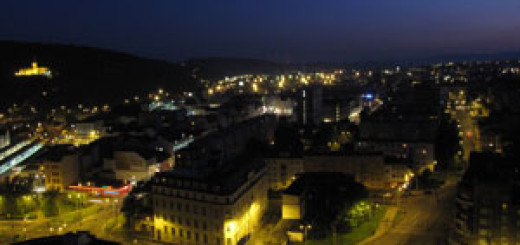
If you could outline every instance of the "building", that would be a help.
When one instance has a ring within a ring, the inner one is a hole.
[[[252,118],[241,122],[232,124],[226,128],[203,135],[191,143],[189,147],[176,151],[175,156],[175,164],[179,167],[195,167],[199,165],[206,165],[209,161],[216,165],[233,159],[239,155],[246,149],[247,145],[251,140],[262,141],[269,140],[274,138],[274,132],[277,126],[277,118],[273,115],[264,115]]]
[[[56,145],[58,146],[53,146],[43,155],[42,160],[39,165],[41,174],[45,179],[45,190],[54,190],[63,191],[67,189],[67,187],[78,182],[79,178],[79,157],[74,147],[70,145]]]
[[[264,162],[261,158],[247,156],[249,157],[240,157],[218,168],[190,169],[180,169],[170,172],[159,173],[152,179],[152,195],[154,215],[154,239],[161,242],[194,245],[204,244],[215,245],[227,245],[244,244],[254,233],[267,206],[267,194],[269,185]]]
[[[341,154],[319,154],[300,156],[281,156],[265,158],[268,166],[269,173],[270,189],[276,191],[285,189],[289,187],[299,174],[306,173],[333,172],[352,175],[357,182],[361,183],[370,189],[389,189],[404,184],[410,180],[414,173],[410,168],[411,163],[406,160],[396,161],[395,159],[387,157],[379,153],[371,154],[355,154],[351,155]]]
[[[449,240],[451,245],[496,244],[520,244],[520,232],[519,228],[520,220],[520,165],[516,160],[494,153],[472,153],[470,156],[470,165],[460,184],[456,198],[456,210],[453,230]]]
[[[49,78],[52,77],[52,73],[49,68],[45,67],[39,67],[37,63],[38,62],[32,62],[31,65],[31,67],[27,68],[23,68],[19,70],[15,73],[15,76],[19,77],[28,76],[44,76]]]
[[[344,204],[364,198],[365,192],[364,186],[356,182],[351,175],[335,172],[317,172],[315,173],[306,173],[302,174],[283,192],[282,199],[282,219],[289,220],[304,220],[311,223],[315,222],[323,224],[335,219],[337,215],[343,208]]]
[[[303,171],[306,173],[331,172],[342,173],[352,175],[356,182],[361,183],[370,189],[389,189],[408,182],[413,174],[409,167],[410,163],[406,161],[390,164],[385,156],[381,154],[357,154],[349,155],[339,154],[335,155],[331,154],[325,154],[321,155],[310,155],[304,157],[304,164]]]
[[[282,190],[288,188],[295,179],[296,176],[304,171],[304,158],[300,156],[293,156],[281,154],[282,155],[274,157],[274,156],[266,158],[265,160],[268,170],[269,184],[270,189],[275,191]]]
[[[173,160],[170,155],[164,152],[150,150],[140,148],[142,149],[125,149],[115,150],[108,156],[104,158],[103,172],[101,173],[105,178],[119,180],[129,183],[135,183],[138,181],[150,179],[157,172],[169,170],[173,167]]]
[[[322,122],[323,118],[323,86],[316,84],[314,84],[300,90],[297,96],[297,101],[298,103],[295,109],[298,116],[298,121],[305,125],[309,124],[312,125],[318,125]]]
[[[9,130],[6,128],[0,128],[0,149],[2,149],[10,145],[11,143],[11,139]]]
[[[385,102],[380,108],[373,112],[369,113],[364,113],[361,117],[361,122],[359,126],[359,135],[354,149],[359,152],[381,152],[386,156],[411,159],[414,164],[414,170],[420,172],[426,166],[435,165],[435,143],[438,131],[440,110],[439,95],[438,89],[426,88],[403,88],[398,92],[389,94]]]

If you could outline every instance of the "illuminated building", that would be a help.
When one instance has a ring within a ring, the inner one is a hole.
[[[217,168],[191,169],[180,169],[169,172],[158,173],[152,180],[152,195],[154,215],[154,239],[162,242],[180,244],[187,244],[232,245],[245,243],[254,233],[267,206],[268,181],[265,166],[261,158],[238,158]]]
[[[23,68],[16,72],[15,75],[15,76],[19,77],[28,76],[44,76],[49,78],[52,77],[52,74],[49,68],[45,67],[39,67],[37,63],[38,62],[32,62],[31,65],[31,67],[27,68]]]
[[[276,127],[276,120],[274,116],[263,115],[251,118],[198,138],[187,147],[176,152],[176,167],[173,171],[157,173],[152,180],[152,196],[154,215],[154,239],[163,242],[181,244],[191,244],[228,245],[242,244],[252,236],[267,206],[267,196],[269,185],[264,159],[259,157],[258,148],[248,144],[252,141],[264,141],[272,138]]]
[[[472,153],[470,157],[470,164],[459,186],[456,198],[456,209],[454,223],[449,242],[453,245],[508,244],[520,244],[520,191],[520,167],[516,159],[509,158],[498,154],[490,153]]]
[[[129,148],[127,149],[115,150],[103,159],[103,177],[109,179],[113,179],[135,184],[138,180],[139,181],[151,178],[155,173],[168,170],[173,167],[173,160],[168,153],[146,149],[133,149]]]
[[[73,147],[69,145],[59,145],[51,147],[49,150],[43,157],[44,160],[40,163],[40,173],[45,179],[45,186],[46,190],[53,190],[64,191],[69,186],[77,182],[79,178],[79,158]]]
[[[319,125],[322,121],[323,99],[323,88],[321,85],[313,84],[301,90],[298,99],[298,104],[295,109],[302,124],[306,125],[308,124],[315,125]]]
[[[379,153],[365,154],[334,154],[330,153],[324,154],[316,154],[301,156],[283,152],[279,155],[266,158],[269,174],[270,189],[277,191],[283,190],[287,188],[296,180],[298,175],[306,173],[333,172],[352,175],[357,182],[361,183],[370,189],[383,190],[402,185],[408,182],[413,174],[411,170],[408,166],[410,162],[405,159],[394,159],[383,155]]]
[[[11,144],[11,140],[9,130],[7,129],[1,129],[0,127],[0,149],[4,149],[2,148],[9,146]]]

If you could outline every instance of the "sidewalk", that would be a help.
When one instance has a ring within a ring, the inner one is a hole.
[[[398,210],[396,206],[390,206],[392,207],[388,207],[384,217],[381,220],[374,234],[368,238],[358,243],[357,245],[365,245],[370,244],[370,242],[383,235],[384,234],[392,227],[393,221],[396,215]]]

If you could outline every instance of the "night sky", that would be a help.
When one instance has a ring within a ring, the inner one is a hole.
[[[55,1],[51,0],[3,0],[0,4],[0,39],[64,43],[100,47],[124,51],[143,56],[175,61],[200,57],[246,57],[267,59],[286,62],[321,61],[358,61],[419,58],[439,55],[469,53],[484,53],[520,50],[520,0],[310,0],[141,0],[137,1],[101,0],[78,1],[74,0]]]

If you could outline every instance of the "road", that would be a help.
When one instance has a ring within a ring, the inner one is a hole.
[[[449,180],[446,185],[432,194],[428,195],[420,194],[422,195],[403,198],[399,207],[403,212],[403,216],[389,231],[377,238],[372,240],[371,245],[436,245],[445,244],[448,231],[448,225],[451,218],[456,190],[455,181]]]
[[[35,238],[77,231],[89,231],[90,233],[103,238],[115,238],[111,233],[104,230],[109,219],[114,218],[119,214],[120,204],[120,200],[116,199],[108,199],[112,202],[108,203],[93,204],[98,206],[99,210],[81,218],[80,222],[67,224],[60,222],[61,218],[57,217],[50,219],[42,219],[34,221],[0,221],[0,243],[2,244],[12,242],[14,234],[25,235],[29,238]],[[113,200],[119,200],[116,202]]]
[[[470,115],[470,111],[467,109],[456,110],[453,116],[457,121],[459,132],[459,136],[461,136],[462,141],[462,146],[464,154],[464,160],[468,160],[471,151],[479,151],[481,148],[481,144],[479,140],[479,133],[478,126],[476,122]]]

